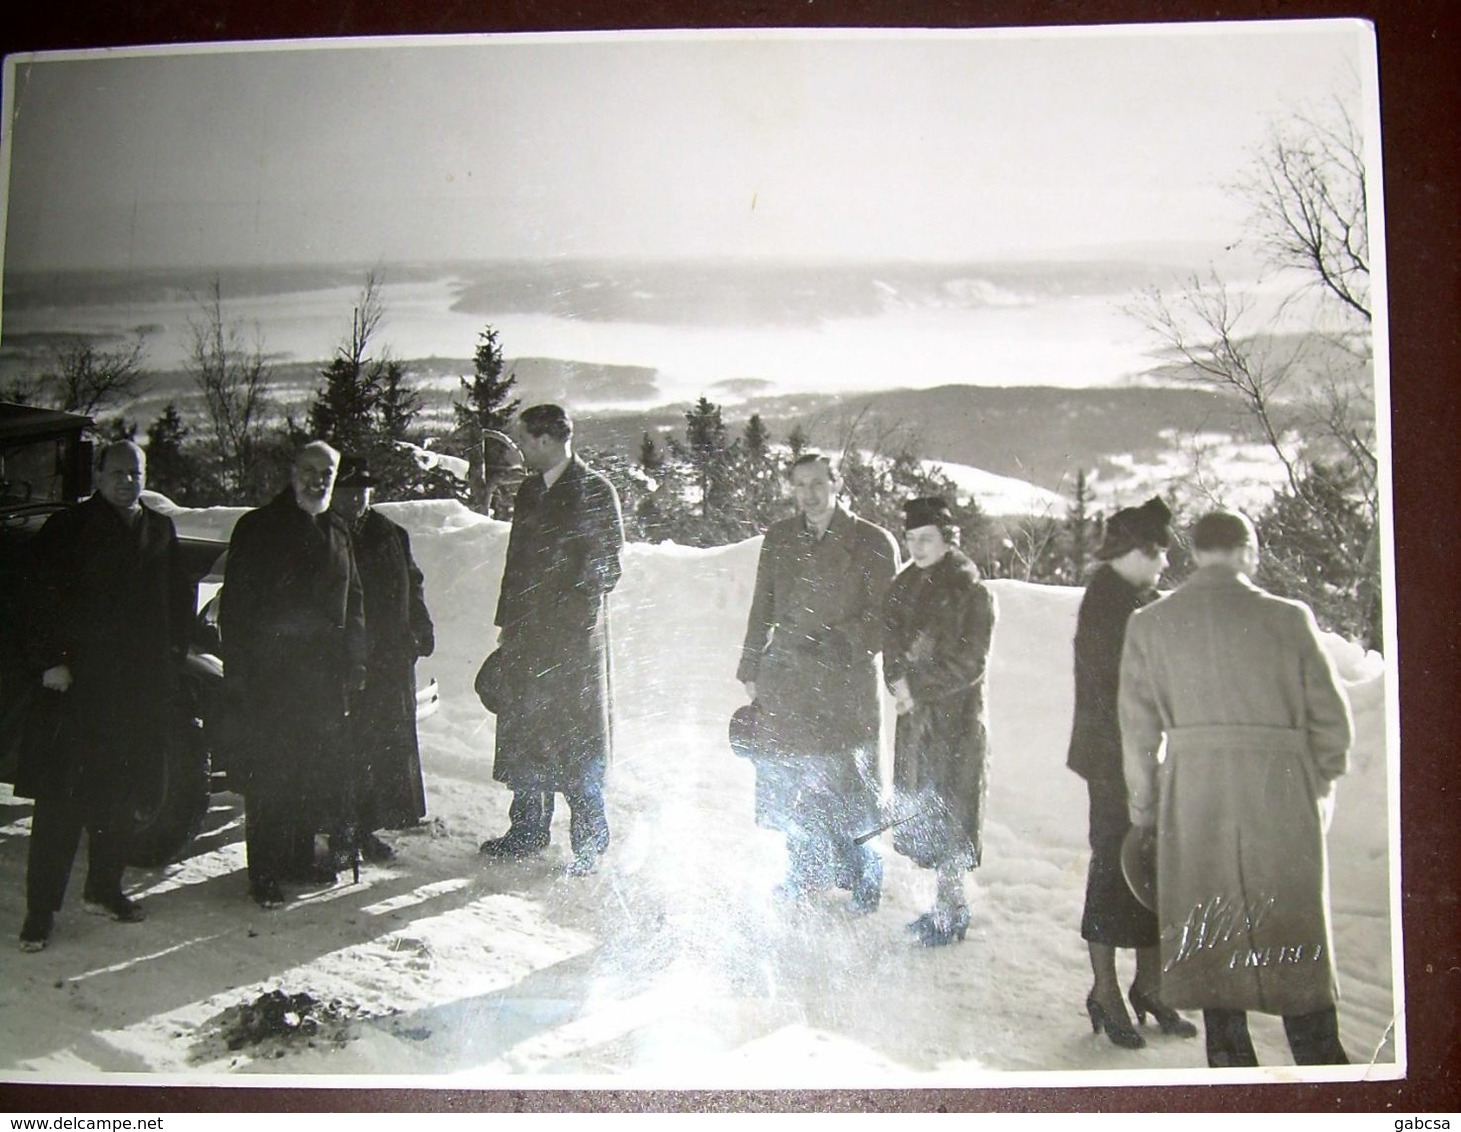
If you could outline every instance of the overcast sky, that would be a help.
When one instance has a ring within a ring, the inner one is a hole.
[[[136,267],[566,256],[714,256],[1011,258],[1142,243],[1231,241],[1244,210],[1225,189],[1273,117],[1356,88],[1368,39],[1359,23],[1285,23],[1211,32],[1148,29],[1075,35],[758,36],[512,39],[296,49],[20,58],[8,73],[10,171],[6,268]]]

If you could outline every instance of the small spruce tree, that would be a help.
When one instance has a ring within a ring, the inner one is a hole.
[[[191,489],[189,464],[183,450],[189,433],[175,404],[169,401],[161,414],[147,429],[147,470],[149,486],[179,503],[190,502]]]
[[[504,375],[505,364],[497,333],[493,327],[488,326],[479,334],[474,356],[474,373],[471,379],[461,378],[461,400],[453,400],[453,406],[457,427],[476,442],[485,430],[508,431],[522,401],[511,396],[517,378],[510,372]]]

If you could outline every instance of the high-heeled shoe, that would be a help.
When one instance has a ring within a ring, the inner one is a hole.
[[[960,905],[955,908],[950,916],[946,918],[935,913],[930,913],[926,922],[920,918],[919,941],[922,946],[929,947],[950,945],[956,939],[961,942],[965,939],[970,922],[970,913],[967,905]]]
[[[1140,1049],[1146,1047],[1145,1039],[1135,1029],[1124,1015],[1118,1016],[1108,1013],[1092,993],[1086,998],[1086,1009],[1091,1022],[1093,1033],[1101,1033],[1103,1029],[1111,1042],[1119,1047],[1129,1049]]]
[[[1174,1010],[1166,1006],[1157,997],[1148,995],[1133,983],[1128,992],[1129,1000],[1139,1023],[1144,1025],[1147,1014],[1151,1014],[1159,1026],[1163,1034],[1185,1038],[1193,1038],[1197,1036],[1198,1030],[1195,1024],[1183,1018]]]

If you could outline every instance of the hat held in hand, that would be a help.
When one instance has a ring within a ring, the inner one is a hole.
[[[485,709],[492,714],[499,714],[503,699],[503,663],[501,650],[495,650],[485,658],[476,675],[474,682],[474,689]]]
[[[754,758],[758,754],[757,741],[759,729],[761,709],[759,703],[752,701],[736,710],[731,717],[729,724],[729,741],[733,753],[742,758]]]
[[[1157,897],[1157,846],[1155,829],[1132,825],[1125,836],[1121,849],[1121,865],[1124,877],[1131,892],[1142,905],[1152,911],[1156,911]]]

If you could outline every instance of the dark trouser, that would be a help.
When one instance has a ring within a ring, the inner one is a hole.
[[[814,890],[825,888],[830,884],[849,890],[879,865],[877,853],[867,844],[858,845],[849,833],[822,831],[813,833],[800,829],[787,832],[788,866],[788,881],[796,887]]]
[[[601,787],[589,786],[579,793],[563,793],[570,808],[570,843],[575,855],[586,852],[601,854],[609,847],[610,835]],[[548,845],[555,804],[554,793],[515,791],[509,809],[510,827],[506,837],[530,845]]]
[[[88,831],[88,870],[85,891],[86,898],[108,899],[120,893],[125,862],[122,843],[116,834],[107,830],[103,818],[86,818],[82,804],[68,793],[36,798],[29,841],[26,885],[28,910],[39,912],[55,912],[60,910],[83,828]]]
[[[1330,1008],[1308,1014],[1283,1016],[1284,1028],[1296,1065],[1350,1064],[1349,1060],[1339,1040],[1336,1008]],[[1203,1014],[1209,1067],[1252,1067],[1258,1064],[1249,1033],[1246,1012],[1228,1009],[1204,1009]]]
[[[300,875],[314,864],[314,826],[301,814],[298,800],[280,798],[270,792],[254,791],[246,795],[245,824],[248,875],[250,883],[254,885]]]

